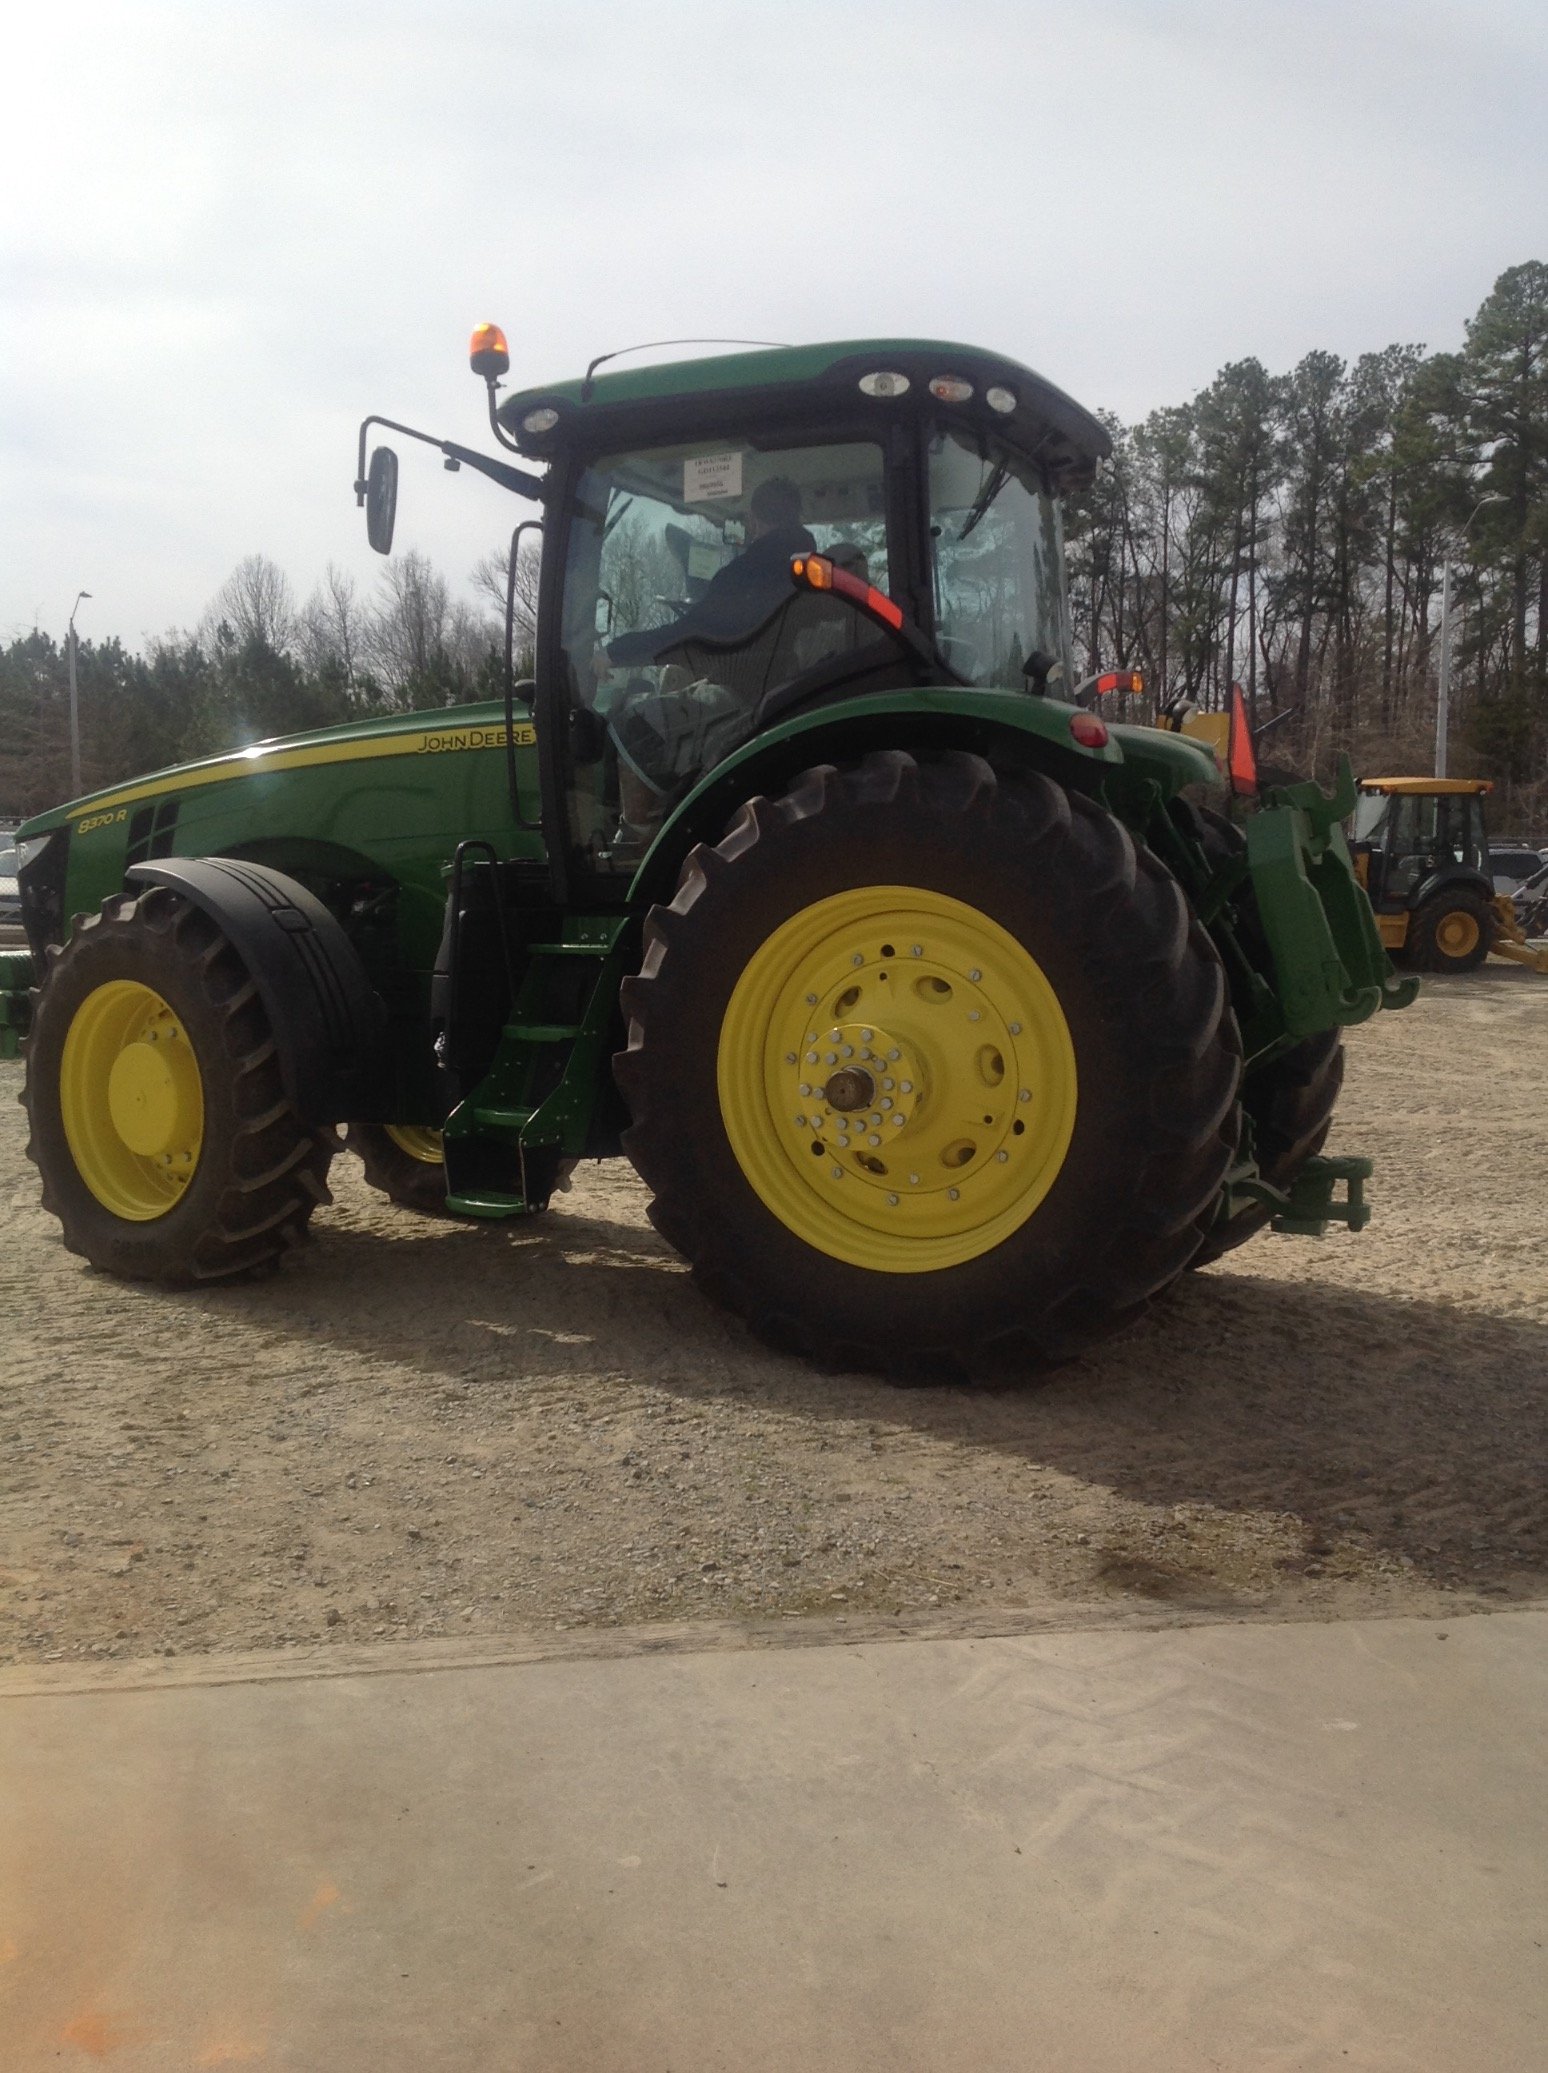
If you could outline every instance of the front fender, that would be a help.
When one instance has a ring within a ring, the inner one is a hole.
[[[237,950],[259,992],[274,1035],[284,1088],[297,1111],[309,1124],[371,1118],[380,1113],[387,1068],[386,1013],[352,944],[333,915],[300,883],[269,867],[232,859],[165,859],[131,866],[125,876],[131,888],[166,885],[208,915]]]
[[[704,776],[664,822],[631,883],[630,903],[670,899],[685,855],[697,842],[718,840],[738,806],[748,797],[781,789],[815,763],[849,761],[880,748],[923,750],[965,749],[981,755],[998,769],[1037,769],[1072,789],[1103,795],[1120,808],[1126,797],[1168,799],[1191,783],[1217,789],[1221,783],[1212,756],[1183,738],[1137,727],[1112,727],[1106,745],[1088,749],[1069,732],[1077,708],[1043,697],[1010,691],[941,688],[867,695],[807,710],[764,730]]]

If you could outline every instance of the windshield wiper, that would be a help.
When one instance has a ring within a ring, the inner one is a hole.
[[[995,465],[966,517],[957,537],[959,542],[965,540],[981,521],[1007,481],[1010,471],[1009,463],[1002,460]]]

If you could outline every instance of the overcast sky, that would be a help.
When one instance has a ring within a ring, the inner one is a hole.
[[[1007,351],[1094,405],[1131,417],[1191,395],[1224,363],[1254,353],[1276,372],[1317,346],[1351,356],[1401,339],[1447,349],[1504,267],[1548,255],[1548,3],[1538,0],[699,0],[397,0],[70,2],[10,17],[0,164],[0,640],[38,623],[59,634],[80,587],[82,632],[144,639],[193,622],[239,558],[260,551],[282,564],[303,597],[329,561],[376,581],[351,491],[357,421],[375,410],[478,444],[484,392],[465,367],[467,331],[486,317],[505,325],[519,385],[578,373],[594,354],[638,340],[706,332],[794,342],[889,333],[957,338]],[[514,502],[491,485],[405,452],[398,543],[422,547],[455,581],[510,529]]]

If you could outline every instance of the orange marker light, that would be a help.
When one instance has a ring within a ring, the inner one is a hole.
[[[1097,695],[1106,695],[1117,692],[1124,692],[1139,695],[1143,693],[1144,681],[1142,673],[1137,671],[1118,671],[1102,674],[1096,681],[1094,688]]]
[[[901,628],[904,616],[901,608],[884,593],[837,566],[825,555],[812,554],[792,557],[791,576],[796,585],[845,597],[893,629]]]
[[[486,379],[494,379],[509,371],[510,358],[506,336],[501,328],[491,323],[476,326],[471,335],[469,359],[472,372]]]

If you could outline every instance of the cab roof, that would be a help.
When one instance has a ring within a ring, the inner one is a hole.
[[[1111,453],[1111,438],[1098,419],[1044,377],[1005,356],[955,342],[912,339],[873,339],[765,349],[645,366],[621,367],[515,393],[499,405],[498,420],[523,452],[544,459],[580,436],[587,445],[655,437],[667,440],[744,417],[764,428],[785,419],[794,426],[841,405],[855,416],[875,415],[877,422],[925,408],[939,416],[994,430],[1043,466],[1060,489],[1078,487],[1092,479],[1097,462]],[[869,396],[860,387],[861,378],[874,372],[905,376],[891,395]],[[972,392],[961,401],[937,401],[929,385],[944,376],[967,384]],[[985,399],[990,388],[1008,392],[1015,402],[1009,411],[993,409]],[[533,416],[552,411],[553,423],[531,426]]]
[[[1404,795],[1486,794],[1493,790],[1492,781],[1467,778],[1406,777],[1369,777],[1358,780],[1359,790]]]

